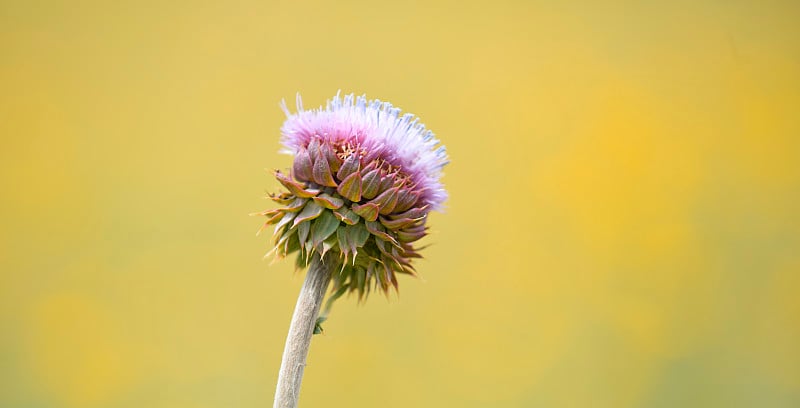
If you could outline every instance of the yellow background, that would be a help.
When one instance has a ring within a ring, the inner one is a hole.
[[[418,266],[423,279],[402,278],[399,299],[339,300],[322,336],[315,337],[300,400],[303,407],[800,407],[800,216],[800,5],[791,1],[574,3],[518,2],[165,2],[148,0],[117,2],[3,1],[0,7],[0,222],[0,407],[270,407],[287,326],[303,275],[293,274],[290,261],[269,265],[267,238],[253,236],[262,220],[246,214],[271,206],[262,196],[279,185],[264,169],[288,167],[291,158],[279,154],[280,100],[301,91],[307,106],[317,106],[340,89],[387,100],[420,116],[447,146],[452,160],[443,179],[451,195],[446,213],[432,215],[430,244]]]

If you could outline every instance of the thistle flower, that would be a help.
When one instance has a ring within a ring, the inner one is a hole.
[[[296,252],[298,269],[310,265],[293,314],[279,372],[274,407],[293,408],[297,406],[300,386],[312,335],[322,328],[318,326],[324,318],[317,319],[324,295],[331,281],[333,285],[326,309],[345,292],[357,292],[361,300],[373,290],[389,291],[398,287],[397,274],[415,274],[411,259],[420,257],[414,244],[427,234],[426,222],[429,211],[440,208],[447,195],[439,180],[442,168],[448,162],[445,150],[427,129],[411,114],[400,115],[400,110],[385,102],[347,95],[343,99],[337,94],[324,109],[304,110],[298,94],[297,113],[293,114],[282,104],[288,117],[282,128],[283,152],[295,156],[289,173],[275,172],[275,176],[287,191],[269,196],[282,207],[258,213],[268,217],[265,226],[274,224],[275,253],[281,258]]]
[[[282,128],[283,152],[295,156],[289,173],[276,171],[275,176],[287,191],[269,196],[282,207],[258,213],[269,217],[264,226],[274,224],[275,253],[279,258],[297,252],[297,267],[304,268],[315,253],[327,262],[336,263],[331,278],[333,283],[331,301],[348,292],[357,292],[360,300],[375,289],[386,293],[398,287],[397,274],[416,275],[411,259],[420,257],[415,243],[427,234],[426,222],[429,211],[440,209],[447,196],[439,180],[447,160],[445,149],[413,114],[403,114],[389,103],[348,95],[343,98],[338,94],[323,108],[304,111],[300,95],[297,96],[297,113],[292,114],[282,102],[282,108],[288,117]]]

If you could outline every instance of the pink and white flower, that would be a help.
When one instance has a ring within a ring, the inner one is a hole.
[[[323,108],[304,110],[299,94],[297,98],[297,112],[292,114],[282,102],[282,108],[288,117],[282,127],[283,152],[294,155],[292,170],[287,174],[276,172],[277,178],[289,191],[271,197],[283,207],[259,213],[269,217],[267,224],[275,224],[276,253],[281,256],[299,251],[298,265],[302,266],[315,252],[327,262],[341,262],[340,272],[333,276],[335,298],[347,291],[358,291],[361,298],[375,286],[387,292],[391,286],[397,288],[396,273],[415,274],[411,259],[419,256],[413,244],[425,235],[428,211],[441,208],[448,195],[440,181],[442,169],[448,162],[445,149],[413,114],[403,114],[389,103],[348,95],[342,98],[338,94]]]

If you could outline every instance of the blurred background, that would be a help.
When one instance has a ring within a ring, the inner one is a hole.
[[[800,407],[800,53],[800,4],[788,1],[625,2],[602,6],[593,2],[315,2],[5,1],[0,6],[0,223],[0,407],[270,407],[287,328],[303,275],[293,273],[291,261],[265,262],[269,238],[254,236],[263,219],[247,215],[274,205],[262,197],[279,186],[265,169],[288,168],[291,158],[279,154],[280,100],[302,92],[307,107],[319,106],[339,89],[385,100],[420,116],[446,145],[452,157],[444,181],[451,195],[445,213],[433,215],[419,279],[401,278],[399,297],[338,300],[323,335],[314,338],[300,402],[303,407]]]

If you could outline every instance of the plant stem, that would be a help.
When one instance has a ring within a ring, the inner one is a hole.
[[[291,322],[286,342],[279,374],[274,403],[274,408],[297,408],[299,393],[307,357],[313,332],[323,299],[331,278],[332,260],[324,263],[316,253],[312,260],[298,298]]]

